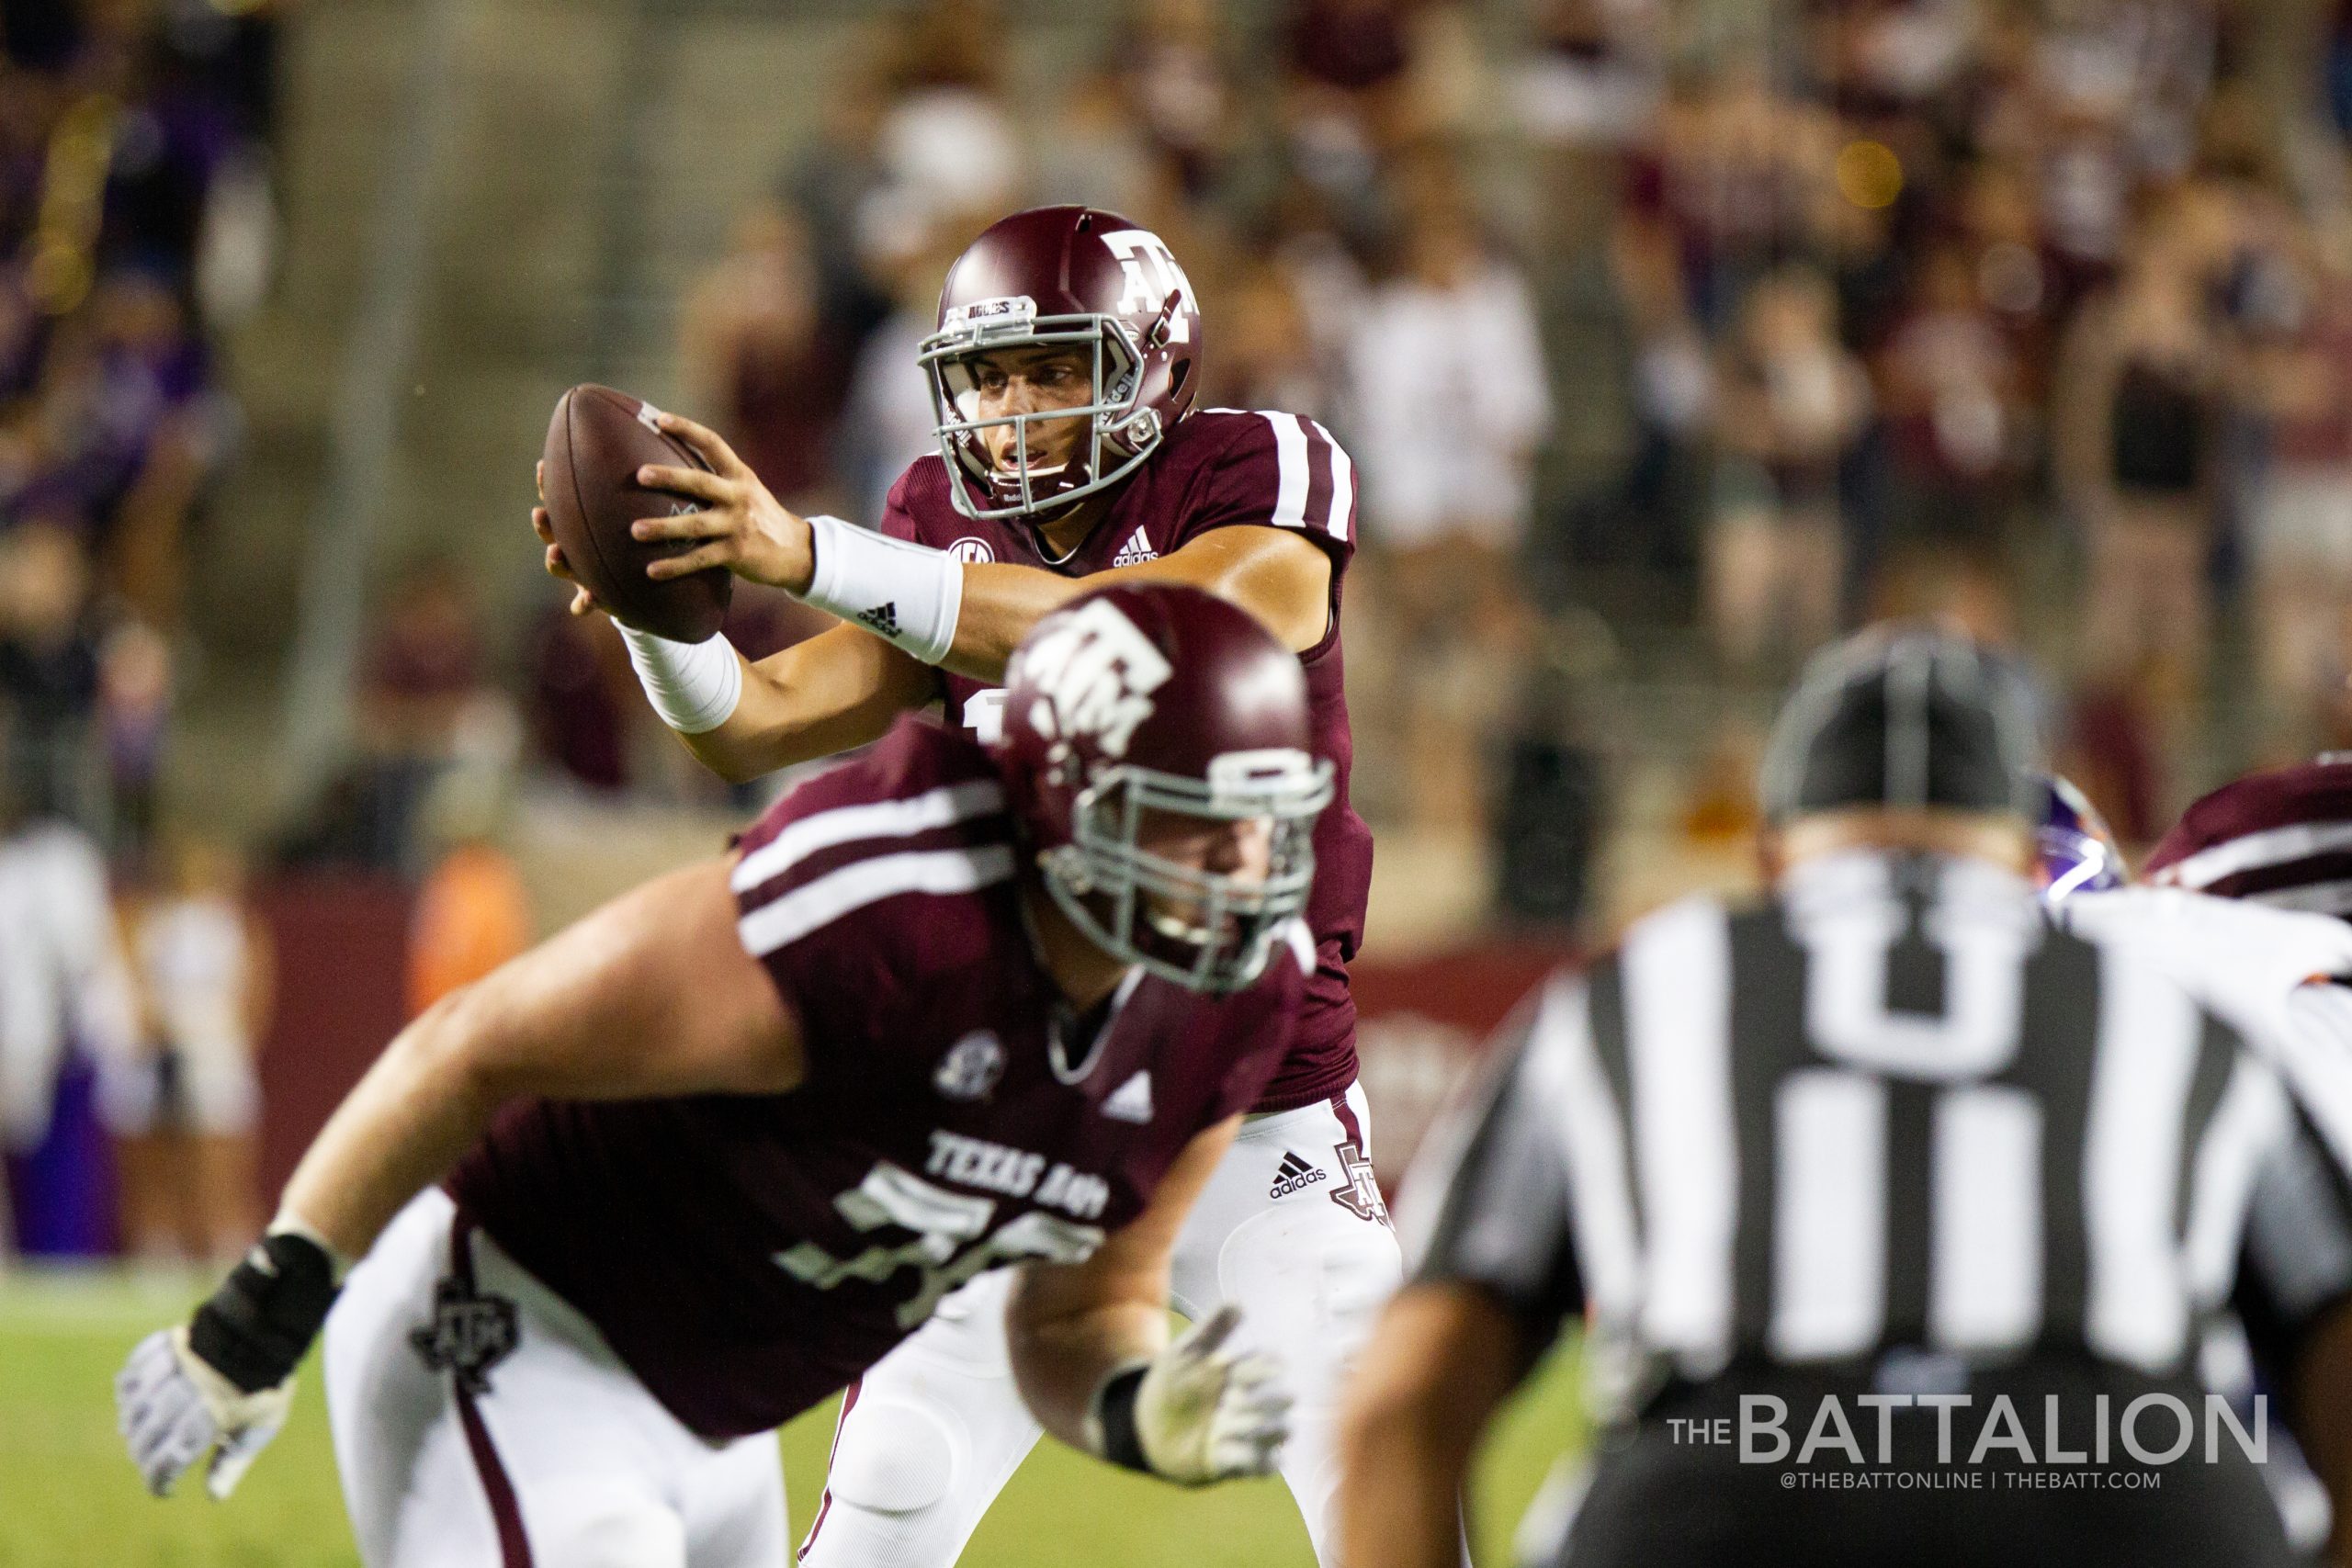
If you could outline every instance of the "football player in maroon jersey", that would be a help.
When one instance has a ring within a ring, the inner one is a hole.
[[[1279,1353],[1299,1397],[1283,1472],[1328,1563],[1327,1516],[1339,1476],[1328,1438],[1340,1373],[1402,1269],[1370,1159],[1346,968],[1361,939],[1371,867],[1371,834],[1347,801],[1351,742],[1340,643],[1340,583],[1354,546],[1352,463],[1322,425],[1292,413],[1194,408],[1204,328],[1189,281],[1161,239],[1115,213],[1060,206],[1015,213],[985,231],[951,268],[920,364],[933,390],[940,453],[917,460],[893,487],[877,531],[787,512],[721,439],[690,420],[664,415],[663,428],[697,449],[714,472],[650,466],[640,482],[694,500],[701,510],[636,524],[639,538],[688,541],[693,547],[651,570],[663,578],[718,565],[796,594],[848,623],[755,665],[720,638],[683,646],[622,626],[651,701],[698,758],[737,781],[871,740],[905,710],[942,701],[949,719],[987,737],[1001,720],[1005,657],[1038,617],[1101,580],[1189,582],[1252,612],[1296,653],[1306,673],[1317,753],[1337,761],[1338,799],[1317,832],[1318,879],[1306,913],[1317,956],[1292,1055],[1262,1096],[1177,1249],[1177,1298],[1190,1314],[1238,1302],[1255,1343]],[[1012,1391],[999,1329],[1001,1289],[985,1281],[950,1303],[919,1338],[867,1376],[842,1422],[824,1506],[801,1556],[813,1568],[945,1568],[1039,1434]],[[543,513],[536,516],[552,573],[570,577]]]
[[[1306,682],[1295,657],[1242,610],[1188,587],[1109,585],[1041,621],[1008,671],[1013,705],[997,742],[909,718],[861,759],[795,789],[729,853],[648,884],[423,1016],[392,1043],[305,1154],[268,1235],[188,1325],[143,1340],[117,1382],[123,1433],[157,1493],[209,1453],[209,1489],[223,1496],[284,1416],[293,1371],[323,1322],[330,1413],[354,1528],[368,1568],[782,1568],[789,1550],[771,1429],[852,1381],[981,1270],[1017,1263],[1010,1350],[1028,1407],[1057,1435],[1112,1460],[1189,1483],[1271,1470],[1287,1404],[1269,1362],[1233,1343],[1230,1310],[1168,1345],[1169,1252],[1182,1220],[1286,1054],[1313,949],[1300,923],[1332,766],[1310,756]]]

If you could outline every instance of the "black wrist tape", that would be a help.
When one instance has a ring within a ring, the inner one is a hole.
[[[1114,1374],[1105,1382],[1096,1397],[1096,1415],[1102,1435],[1102,1458],[1117,1465],[1148,1474],[1156,1473],[1142,1448],[1136,1427],[1136,1409],[1138,1392],[1147,1369],[1139,1365]]]
[[[189,1348],[243,1393],[251,1393],[280,1383],[293,1372],[315,1337],[337,1293],[331,1258],[318,1244],[298,1235],[277,1233],[265,1237],[197,1313],[190,1326]]]

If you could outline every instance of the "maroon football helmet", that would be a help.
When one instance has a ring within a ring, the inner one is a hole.
[[[2311,761],[2246,775],[2208,794],[2193,803],[2152,852],[2144,870],[2150,881],[2215,895],[2352,919],[2352,754],[2330,752]]]
[[[1284,927],[1305,908],[1313,876],[1313,824],[1334,795],[1332,762],[1312,757],[1305,675],[1295,656],[1245,611],[1200,589],[1166,583],[1099,588],[1041,619],[1011,659],[997,760],[1051,895],[1069,919],[1108,952],[1200,992],[1225,993],[1248,986],[1261,972]],[[1269,835],[1266,867],[1232,872],[1198,868],[1149,850],[1147,824],[1165,829],[1170,818],[1261,824]]]
[[[1080,206],[1028,209],[1001,220],[983,232],[952,265],[941,295],[936,332],[923,342],[918,357],[931,382],[939,440],[957,510],[975,519],[1027,516],[1059,508],[1126,478],[1192,409],[1202,329],[1197,302],[1184,272],[1159,236],[1117,214]],[[982,354],[1039,344],[1069,344],[1090,351],[1092,395],[1083,406],[981,419],[973,361]],[[1033,426],[1052,419],[1085,419],[1089,428],[1070,460],[1055,467],[1033,467],[1028,458]],[[1012,468],[994,466],[979,433],[992,426],[1012,426],[1016,441]]]

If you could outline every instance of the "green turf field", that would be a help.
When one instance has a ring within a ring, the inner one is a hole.
[[[0,1568],[355,1568],[315,1378],[307,1369],[293,1420],[228,1505],[213,1506],[193,1483],[168,1503],[147,1498],[117,1442],[110,1382],[127,1349],[145,1332],[186,1313],[196,1286],[78,1275],[14,1276],[0,1282]],[[1304,1534],[1284,1490],[1271,1481],[1191,1494],[1114,1471],[1047,1441],[1018,1475],[966,1551],[967,1568],[1313,1568]],[[1508,1533],[1574,1419],[1571,1380],[1554,1370],[1515,1406],[1485,1461],[1476,1509],[1481,1568],[1506,1563]],[[805,1524],[820,1484],[831,1416],[828,1409],[797,1421],[781,1438],[795,1527]]]

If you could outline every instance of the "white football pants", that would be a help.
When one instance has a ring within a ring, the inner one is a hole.
[[[1332,1568],[1339,1468],[1332,1434],[1344,1371],[1401,1276],[1401,1255],[1370,1173],[1367,1111],[1360,1087],[1340,1099],[1245,1121],[1234,1146],[1205,1187],[1174,1251],[1172,1293],[1176,1308],[1195,1320],[1228,1300],[1243,1309],[1238,1339],[1278,1357],[1296,1402],[1281,1466],[1322,1564]],[[842,1406],[825,1493],[799,1556],[806,1568],[948,1568],[992,1502],[1042,1432],[1021,1401],[1010,1371],[1002,1318],[1012,1271],[997,1270],[948,1297],[933,1318],[854,1384]]]
[[[684,1427],[619,1361],[583,1316],[531,1277],[479,1231],[453,1251],[454,1203],[436,1189],[412,1201],[350,1275],[326,1325],[323,1363],[331,1424],[348,1512],[366,1568],[786,1568],[789,1540],[778,1448],[769,1433],[714,1445]],[[458,1369],[480,1366],[477,1387]]]

